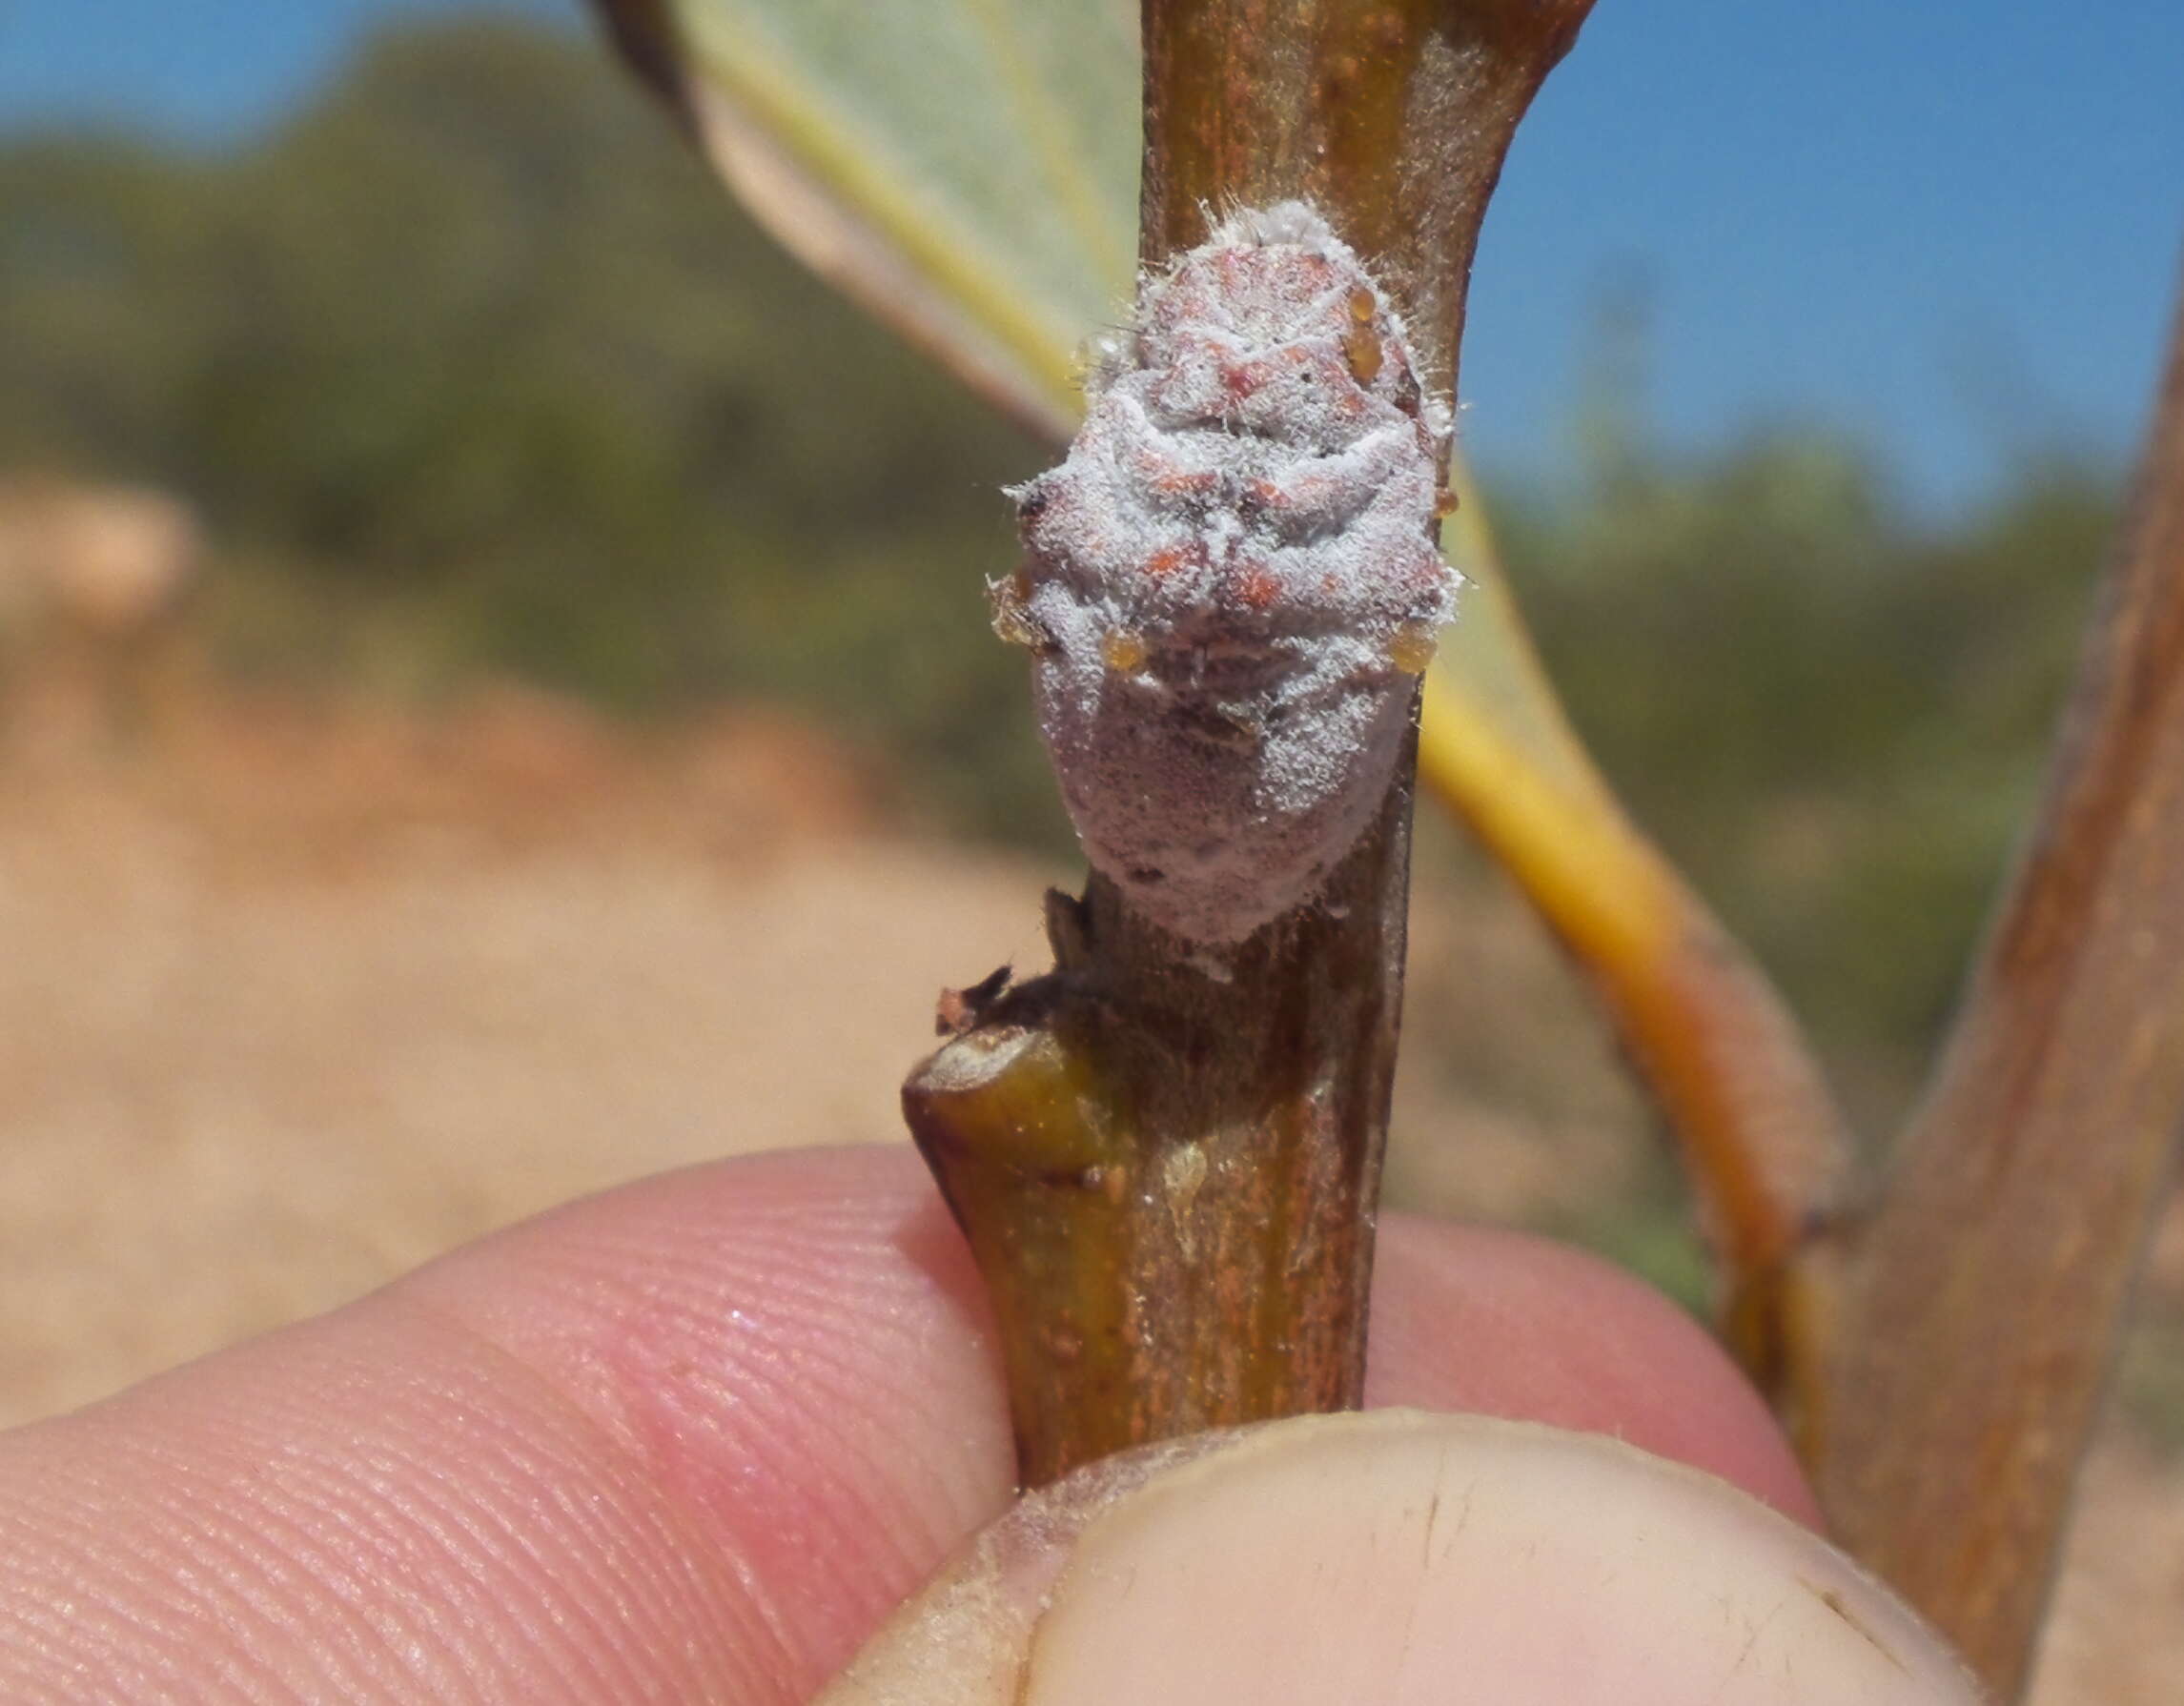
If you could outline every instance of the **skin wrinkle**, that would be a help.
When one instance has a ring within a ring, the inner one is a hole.
[[[561,1576],[560,1588],[546,1596],[547,1621],[579,1655],[600,1648],[623,1665],[649,1663],[649,1654],[667,1649],[678,1627],[688,1627],[679,1611],[735,1601],[719,1579],[708,1581],[695,1569],[706,1555],[691,1533],[653,1495],[653,1490],[624,1474],[609,1455],[607,1477],[618,1496],[632,1483],[643,1497],[570,1502],[530,1472],[501,1479],[525,1493],[518,1506],[536,1513],[543,1502],[558,1519],[544,1525],[543,1545],[524,1545],[520,1525],[502,1526],[550,1591]],[[605,1504],[604,1547],[592,1540],[588,1531],[598,1525],[600,1504]],[[488,1566],[506,1571],[514,1560],[498,1548]],[[469,1526],[461,1502],[449,1508],[450,1520]],[[585,1638],[612,1629],[631,1638],[601,1641]],[[517,1642],[537,1644],[536,1619]],[[534,1483],[546,1488],[543,1501],[527,1492]],[[650,1543],[628,1530],[652,1530]],[[421,1503],[420,1516],[433,1508],[430,1499]],[[736,1643],[723,1631],[725,1651]],[[573,1576],[566,1564],[572,1556],[578,1567]],[[636,1615],[612,1616],[616,1608]]]
[[[316,1452],[311,1457],[288,1459],[290,1472],[280,1490],[281,1498],[296,1496],[306,1512],[344,1527],[347,1533],[330,1536],[321,1532],[313,1533],[311,1549],[301,1560],[314,1579],[310,1582],[319,1597],[339,1597],[352,1588],[345,1576],[356,1572],[355,1543],[359,1532],[375,1534],[387,1543],[376,1548],[385,1559],[414,1575],[414,1536],[430,1532],[426,1520],[433,1490],[429,1482],[410,1493],[410,1502],[389,1502],[385,1493],[356,1475],[352,1466],[319,1461]],[[404,1396],[422,1396],[429,1410],[423,1416],[398,1410],[394,1419],[398,1441],[403,1433],[427,1443],[422,1461],[448,1444],[448,1431],[442,1424],[450,1408],[478,1413],[492,1422],[495,1432],[506,1433],[492,1403],[480,1404],[464,1393],[436,1388]],[[643,1567],[663,1560],[674,1560],[679,1572],[685,1561],[704,1555],[693,1543],[693,1534],[668,1532],[646,1536],[644,1545],[612,1547],[601,1567],[634,1566],[638,1574],[649,1574]],[[496,1472],[506,1449],[494,1440],[482,1462],[466,1464],[473,1485],[472,1496],[504,1497],[510,1482]],[[162,1494],[170,1488],[180,1490],[171,1502],[179,1505],[179,1519],[189,1517],[194,1501],[201,1506],[186,1456],[173,1475],[163,1474],[154,1483]],[[574,1453],[567,1452],[565,1439],[548,1435],[565,1464],[572,1455],[577,1459],[576,1477],[616,1488],[631,1478],[613,1471],[603,1477],[583,1473],[582,1458],[599,1456],[597,1438]],[[553,1535],[557,1551],[582,1562],[602,1551],[586,1534],[565,1533],[565,1523]],[[268,1426],[277,1438],[280,1427],[277,1416],[254,1416],[235,1439],[222,1441],[222,1456],[233,1457],[237,1441],[247,1442],[253,1432]],[[725,1597],[717,1585],[676,1596],[692,1613],[704,1606],[717,1605]],[[556,1395],[550,1383],[540,1383],[529,1390],[552,1399],[568,1420],[582,1420],[577,1410]],[[266,1507],[262,1484],[243,1490],[250,1506],[245,1514],[255,1521]],[[532,1450],[536,1414],[520,1406],[520,1430],[516,1437]],[[665,1607],[665,1627],[688,1626],[692,1617],[677,1615],[684,1606]],[[608,1539],[631,1527],[626,1510],[606,1524]],[[367,1595],[383,1584],[367,1575],[356,1582],[354,1590]],[[247,1582],[228,1584],[255,1600]],[[360,1506],[356,1496],[360,1491],[373,1496]],[[465,1377],[475,1376],[475,1367],[462,1368]],[[643,1526],[657,1531],[661,1524],[648,1520]],[[519,1499],[517,1504],[535,1506],[535,1501]],[[307,1438],[311,1431],[307,1420],[303,1426]],[[414,1452],[405,1440],[401,1451]],[[427,1323],[445,1331],[440,1323]],[[565,1436],[565,1428],[552,1431]]]
[[[26,1620],[48,1640],[30,1644],[42,1662],[39,1668],[51,1680],[51,1692],[11,1696],[31,1699],[72,1700],[82,1697],[76,1689],[60,1689],[62,1678],[82,1680],[91,1667],[83,1649],[129,1654],[138,1687],[134,1692],[154,1698],[148,1684],[164,1671],[172,1681],[172,1667],[158,1664],[158,1652],[138,1655],[133,1650],[143,1645],[132,1639],[144,1621],[118,1609],[126,1595],[110,1593],[93,1571],[85,1571],[75,1581],[75,1592],[55,1595],[44,1603],[30,1600],[32,1588],[15,1595],[8,1613],[9,1647],[17,1649],[16,1625]],[[36,1604],[38,1615],[31,1619],[25,1603]]]
[[[214,1521],[192,1521],[198,1500],[195,1490],[178,1486],[164,1490],[161,1509],[172,1526],[158,1532],[158,1550],[146,1549],[145,1563],[159,1568],[152,1579],[170,1594],[180,1586],[189,1596],[171,1599],[159,1647],[167,1676],[186,1675],[191,1655],[203,1648],[196,1625],[212,1624],[225,1635],[220,1675],[242,1685],[248,1678],[255,1634],[278,1632],[308,1614],[316,1629],[327,1626],[326,1607],[314,1599],[310,1545],[315,1536],[277,1507],[263,1503]],[[314,1643],[309,1676],[297,1676],[281,1691],[301,1699],[321,1694],[360,1692],[364,1682],[384,1678],[388,1631],[347,1600],[337,1595],[334,1620],[348,1638],[336,1637]],[[194,1573],[173,1560],[173,1536],[187,1533],[192,1554],[206,1554],[220,1567]],[[278,1544],[283,1534],[305,1544],[293,1551]]]
[[[253,1559],[252,1529],[235,1535],[241,1513],[230,1514],[204,1495],[217,1484],[195,1464],[163,1450],[139,1449],[134,1454],[156,1469],[146,1500],[152,1515],[167,1519],[147,1524],[120,1519],[135,1513],[104,1511],[86,1504],[80,1529],[96,1537],[104,1552],[87,1546],[77,1552],[78,1573],[68,1616],[79,1629],[87,1618],[86,1600],[105,1615],[99,1620],[119,1643],[134,1647],[147,1673],[173,1676],[178,1656],[192,1650],[199,1629],[208,1624],[229,1634],[228,1650],[246,1644],[252,1624],[277,1627],[276,1584],[231,1573],[193,1570],[194,1555],[209,1550],[238,1561]],[[192,1549],[178,1557],[174,1536],[186,1531]],[[220,1590],[242,1594],[241,1605],[221,1603]]]
[[[688,1377],[661,1379],[659,1367],[675,1363],[686,1347],[673,1333],[630,1332],[616,1348],[618,1387],[644,1409],[653,1460],[681,1491],[726,1523],[750,1519],[754,1478],[768,1491],[767,1504],[780,1507],[779,1488],[805,1516],[793,1536],[769,1523],[767,1541],[837,1555],[853,1545],[873,1568],[867,1606],[876,1616],[922,1574],[933,1551],[954,1541],[955,1533],[939,1533],[926,1508],[899,1498],[880,1505],[856,1490],[906,1485],[940,1472],[943,1464],[910,1476],[870,1472],[902,1452],[902,1437],[939,1436],[948,1402],[946,1382],[920,1382],[896,1397],[894,1423],[913,1412],[931,1427],[891,1428],[873,1410],[860,1366],[923,1367],[921,1337],[846,1300],[792,1281],[787,1288],[800,1307],[786,1311],[745,1306],[745,1316],[757,1317],[738,1356]],[[717,1324],[704,1310],[677,1310],[666,1326],[690,1330],[695,1340],[717,1336]],[[843,1584],[831,1578],[806,1582],[806,1591],[839,1601]],[[725,1479],[718,1468],[725,1446],[737,1460],[740,1475]],[[990,1482],[980,1489],[979,1509],[995,1509],[996,1489]],[[729,1404],[704,1404],[699,1389],[731,1396]],[[843,1338],[845,1318],[858,1322],[854,1348]],[[692,1450],[691,1428],[702,1430],[707,1449]],[[813,1464],[829,1466],[815,1478]]]
[[[840,1432],[814,1413],[798,1438],[786,1437],[783,1429],[738,1430],[702,1404],[684,1401],[693,1394],[662,1391],[655,1394],[636,1422],[643,1434],[640,1449],[664,1488],[695,1514],[711,1518],[740,1583],[767,1635],[776,1660],[769,1673],[785,1687],[794,1674],[796,1610],[788,1601],[804,1597],[776,1589],[768,1580],[759,1548],[736,1532],[752,1512],[754,1486],[797,1486],[795,1468],[801,1462],[827,1462]],[[794,1377],[754,1383],[745,1370],[736,1412],[771,1412],[797,1389]],[[792,1533],[774,1527],[765,1542],[813,1548],[820,1539],[809,1525]],[[847,1481],[836,1472],[801,1486],[829,1503]]]
[[[267,1461],[266,1490],[250,1514],[255,1522],[284,1525],[298,1537],[300,1556],[320,1565],[299,1584],[305,1597],[297,1609],[319,1613],[325,1599],[359,1610],[373,1641],[366,1656],[381,1676],[399,1671],[401,1655],[426,1644],[422,1637],[438,1635],[443,1620],[411,1598],[377,1615],[369,1608],[374,1565],[396,1576],[417,1574],[420,1555],[427,1574],[443,1563],[475,1584],[478,1571],[470,1556],[483,1535],[452,1532],[440,1513],[445,1503],[430,1476],[420,1476],[415,1493],[405,1493],[398,1484],[404,1472],[428,1460],[404,1448],[407,1430],[387,1430],[387,1437],[350,1460],[331,1461],[325,1452],[284,1451],[276,1443]],[[488,1458],[477,1493],[489,1496],[505,1489],[507,1481]],[[460,1665],[459,1650],[449,1655]]]
[[[223,1635],[218,1671],[245,1685],[253,1680],[243,1669],[255,1630],[279,1631],[286,1599],[264,1583],[249,1591],[250,1575],[234,1568],[209,1573],[190,1571],[188,1557],[176,1558],[175,1533],[187,1531],[193,1554],[210,1552],[237,1565],[261,1566],[263,1554],[235,1539],[241,1516],[214,1509],[209,1519],[195,1514],[201,1489],[188,1481],[161,1479],[149,1501],[153,1513],[168,1520],[139,1527],[136,1521],[112,1523],[105,1557],[81,1557],[62,1624],[80,1643],[88,1628],[103,1629],[114,1653],[127,1655],[148,1688],[154,1679],[170,1687],[191,1673],[191,1659],[204,1655],[203,1629],[213,1627]],[[328,1686],[341,1683],[346,1673],[332,1663],[333,1654],[315,1654],[316,1676]],[[296,1690],[266,1696],[261,1676],[252,1697],[292,1697]],[[101,1615],[88,1615],[86,1601]]]
[[[428,1475],[406,1496],[380,1485],[430,1461],[392,1451],[353,1484],[379,1497],[379,1507],[398,1519],[384,1525],[390,1541],[409,1540],[393,1561],[413,1567],[418,1539],[471,1591],[445,1607],[413,1597],[403,1601],[403,1621],[385,1630],[387,1652],[441,1653],[444,1660],[437,1669],[450,1679],[436,1684],[436,1693],[446,1696],[455,1677],[480,1686],[500,1672],[511,1647],[537,1638],[526,1590],[545,1589],[549,1622],[565,1632],[568,1621],[550,1615],[557,1592],[581,1604],[591,1587],[606,1585],[596,1568],[572,1584],[556,1581],[553,1572],[535,1569],[539,1556],[522,1545],[520,1532],[504,1520],[489,1519],[490,1495],[504,1493],[512,1483],[506,1476],[481,1477],[477,1493],[454,1494]],[[471,1608],[494,1601],[495,1575],[503,1574],[520,1577],[505,1603],[521,1621],[515,1630],[479,1644],[476,1633],[494,1635],[492,1623],[475,1618]],[[578,1668],[600,1678],[600,1669],[582,1641],[570,1644]],[[326,1584],[337,1597],[349,1598],[354,1584],[339,1578]],[[340,1521],[351,1507],[331,1506],[334,1520],[352,1533],[357,1526]],[[406,1641],[397,1637],[404,1631],[414,1631]]]
[[[636,1472],[632,1477],[611,1472],[610,1480],[643,1488],[647,1515],[657,1530],[656,1546],[617,1548],[640,1567],[675,1559],[675,1574],[688,1581],[690,1602],[699,1607],[737,1602],[715,1575],[725,1575],[743,1591],[742,1604],[749,1615],[735,1620],[761,1632],[786,1666],[786,1639],[762,1596],[754,1592],[748,1565],[731,1551],[724,1552],[704,1524],[651,1479],[633,1435],[616,1426],[612,1411],[590,1401],[595,1395],[584,1383],[572,1383],[541,1366],[532,1355],[499,1337],[493,1330],[443,1297],[436,1299],[405,1282],[398,1299],[403,1307],[430,1316],[487,1351],[546,1402],[579,1425],[609,1466],[628,1462]],[[665,1597],[624,1587],[640,1602],[662,1603]],[[658,1582],[663,1573],[652,1567],[643,1572]],[[708,1559],[716,1566],[712,1572],[703,1568]],[[604,1563],[595,1574],[606,1575]]]
[[[495,1573],[516,1574],[526,1558],[520,1536],[499,1513],[498,1505],[536,1509],[528,1488],[552,1484],[533,1463],[520,1465],[497,1437],[464,1495],[453,1496],[429,1468],[445,1433],[435,1429],[421,1453],[415,1436],[424,1430],[390,1430],[368,1459],[334,1464],[316,1455],[290,1460],[282,1491],[322,1523],[304,1526],[314,1547],[343,1567],[327,1569],[317,1585],[336,1600],[366,1599],[377,1583],[355,1556],[360,1549],[398,1578],[445,1574],[429,1568],[434,1558],[445,1561],[472,1589],[452,1618],[426,1601],[404,1600],[400,1617],[380,1619],[381,1651],[398,1661],[385,1672],[398,1675],[405,1653],[441,1651],[449,1661],[441,1668],[468,1677],[491,1667],[492,1654],[470,1651],[449,1625],[464,1623],[464,1606],[492,1602],[491,1578]],[[464,1427],[468,1436],[486,1437],[477,1428]]]
[[[840,1574],[768,1568],[768,1555],[788,1549],[859,1557],[867,1622],[916,1584],[935,1553],[961,1533],[954,1524],[921,1556],[910,1537],[941,1532],[929,1513],[903,1499],[877,1507],[848,1471],[813,1476],[814,1463],[843,1464],[851,1457],[870,1464],[901,1453],[903,1396],[882,1417],[868,1394],[872,1366],[913,1367],[933,1330],[906,1328],[912,1311],[855,1307],[900,1285],[861,1277],[847,1299],[840,1276],[899,1254],[906,1216],[899,1195],[867,1207],[851,1193],[824,1213],[827,1237],[759,1197],[751,1208],[759,1229],[725,1248],[710,1222],[694,1223],[689,1257],[680,1237],[586,1240],[558,1255],[546,1292],[507,1308],[495,1295],[464,1305],[464,1319],[567,1389],[682,1510],[703,1523],[705,1546],[727,1558],[777,1654],[762,1672],[783,1700],[800,1698],[825,1673],[797,1657],[815,1623],[842,1624]],[[961,1387],[944,1381],[916,1383],[917,1409],[935,1417]],[[998,1511],[1004,1434],[996,1408],[993,1439],[997,1473],[969,1520]],[[413,1282],[459,1291],[462,1268],[438,1265]],[[866,1488],[909,1485],[901,1474],[863,1477]],[[728,1404],[694,1402],[699,1385],[733,1397]],[[826,1669],[848,1655],[846,1637],[826,1648]],[[951,1277],[968,1285],[968,1264],[956,1257]]]

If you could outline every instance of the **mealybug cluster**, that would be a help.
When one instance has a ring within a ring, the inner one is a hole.
[[[1152,921],[1196,944],[1228,946],[1312,896],[1375,816],[1404,741],[1415,684],[1453,607],[1456,581],[1435,542],[1445,412],[1424,398],[1403,325],[1359,260],[1306,204],[1234,213],[1201,245],[1140,285],[1134,324],[1088,377],[1089,416],[1062,465],[1013,490],[1028,560],[994,595],[998,631],[1032,650],[1037,709],[1072,819],[1091,861]]]

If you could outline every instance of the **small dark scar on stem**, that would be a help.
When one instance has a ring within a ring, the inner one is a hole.
[[[1005,964],[975,984],[962,989],[943,988],[936,1005],[935,1033],[944,1038],[958,1036],[977,1026],[1010,985],[1013,966]]]

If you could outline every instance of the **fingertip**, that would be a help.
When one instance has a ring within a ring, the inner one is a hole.
[[[1342,1698],[1427,1706],[1475,1699],[1552,1700],[1562,1706],[1662,1706],[1697,1699],[1762,1706],[1854,1699],[1875,1706],[1974,1706],[1979,1690],[1954,1655],[1908,1608],[1813,1533],[1719,1480],[1602,1437],[1478,1416],[1385,1411],[1275,1422],[1112,1460],[1025,1501],[904,1609],[820,1699],[819,1706],[1277,1706]]]

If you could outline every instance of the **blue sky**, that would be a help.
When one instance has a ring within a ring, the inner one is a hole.
[[[1637,282],[1649,308],[1649,405],[1673,443],[1704,447],[1755,420],[1821,419],[1864,437],[1895,470],[1906,496],[1927,511],[1948,510],[1988,492],[2029,454],[2065,444],[2119,459],[2133,440],[2146,406],[2184,239],[2184,5],[2163,0],[1602,0],[1574,54],[1554,75],[1518,141],[1480,251],[1465,359],[1465,438],[1489,467],[1547,473],[1565,457],[1589,331],[1605,292]],[[54,121],[117,123],[205,141],[246,136],[331,73],[359,30],[399,12],[450,10],[427,0],[100,0],[70,8],[0,0],[0,127]],[[576,0],[531,0],[516,10],[575,21]]]

